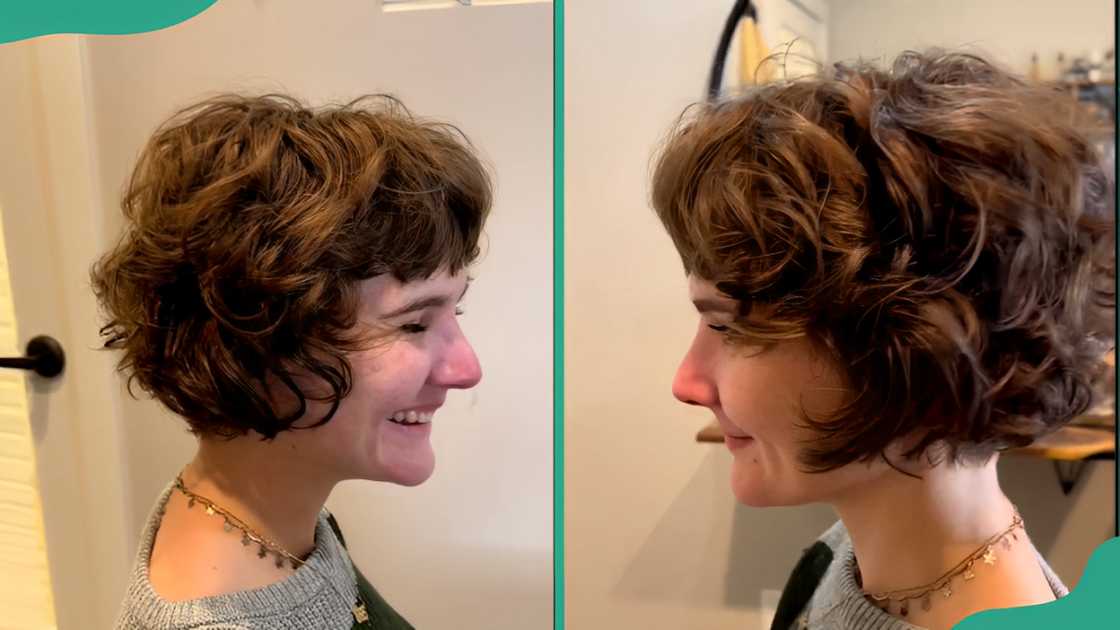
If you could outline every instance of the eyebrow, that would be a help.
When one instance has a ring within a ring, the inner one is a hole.
[[[698,298],[691,301],[700,313],[706,313],[710,312],[735,314],[736,309],[735,303],[725,300],[714,299],[706,298]]]
[[[443,307],[449,304],[449,296],[445,295],[432,295],[419,297],[407,303],[403,306],[380,316],[383,319],[391,319],[419,311],[434,307]],[[461,301],[469,288],[471,283],[468,281],[465,285],[463,291],[455,302]]]

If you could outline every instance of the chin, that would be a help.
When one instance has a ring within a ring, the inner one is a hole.
[[[378,467],[379,471],[378,480],[406,487],[418,486],[428,480],[433,475],[435,464],[434,455],[430,450],[425,453],[416,453],[413,457],[380,463]]]
[[[782,491],[779,484],[769,482],[756,474],[742,473],[733,469],[731,477],[731,489],[738,503],[751,507],[762,508],[800,505],[810,502],[795,494]]]

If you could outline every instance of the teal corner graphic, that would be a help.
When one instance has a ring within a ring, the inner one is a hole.
[[[43,0],[9,0],[0,12],[0,44],[51,34],[90,34],[117,35],[154,31],[174,25],[196,16],[214,4],[217,0]]]
[[[1077,588],[1066,597],[1053,602],[1032,606],[984,611],[968,617],[955,626],[952,630],[1027,630],[1061,628],[1100,628],[1107,620],[1116,618],[1115,606],[1117,587],[1120,582],[1120,538],[1112,538],[1096,549],[1091,556]]]

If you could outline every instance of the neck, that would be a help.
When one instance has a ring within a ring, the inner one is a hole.
[[[303,465],[295,455],[298,451],[286,444],[283,435],[270,442],[261,441],[260,436],[253,434],[231,439],[201,437],[197,454],[182,472],[184,483],[189,490],[207,498],[245,522],[259,534],[276,542],[286,551],[301,558],[310,554],[315,545],[315,534],[318,516],[335,483]]]
[[[833,504],[849,533],[862,576],[864,591],[870,593],[908,589],[932,582],[972,552],[988,538],[1004,529],[1012,522],[1014,509],[1000,488],[996,470],[997,457],[986,464],[974,467],[954,466],[946,462],[921,472],[919,480],[892,471],[876,480],[871,487],[861,486],[859,490],[837,500]]]

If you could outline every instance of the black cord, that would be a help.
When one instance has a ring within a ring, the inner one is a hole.
[[[736,0],[734,5],[725,23],[713,61],[709,78],[707,96],[709,100],[715,100],[720,93],[727,54],[736,29],[743,18],[748,17],[757,20],[757,12],[750,0]]]

